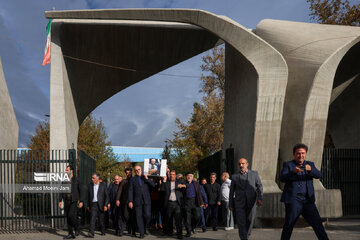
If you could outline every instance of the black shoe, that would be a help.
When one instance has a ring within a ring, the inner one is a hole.
[[[70,233],[68,235],[63,238],[64,239],[75,239],[75,238],[74,234]]]
[[[191,233],[193,234],[197,234],[196,233],[195,229],[192,229]]]
[[[202,231],[205,232],[208,230],[205,228],[203,228]]]
[[[105,232],[102,232],[101,235],[104,236],[105,236]]]
[[[144,235],[140,235],[139,238],[142,239],[144,238]]]
[[[89,232],[88,235],[89,238],[94,238],[94,234]]]
[[[184,236],[186,237],[190,237],[191,235],[190,231],[187,231],[186,235]]]
[[[75,230],[75,236],[79,236],[79,230]]]
[[[122,235],[123,237],[123,233],[119,231],[116,235],[121,237]]]
[[[177,235],[177,239],[183,239],[183,236],[181,235]]]
[[[131,237],[136,237],[136,235],[137,234],[133,233],[132,232]]]
[[[216,231],[219,230],[215,227],[213,227],[213,231]]]

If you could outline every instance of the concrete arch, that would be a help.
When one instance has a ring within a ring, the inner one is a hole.
[[[8,90],[2,66],[1,58],[0,60],[0,104],[1,108],[0,115],[0,150],[5,149],[11,149],[15,150],[18,146],[18,137],[19,129],[18,124]]]
[[[158,27],[163,24],[173,25],[177,22],[177,26],[182,29],[186,28],[206,37],[201,46],[195,46],[191,51],[187,50],[189,46],[181,50],[187,55],[179,57],[168,62],[170,66],[213,47],[220,37],[226,44],[226,85],[224,149],[231,144],[235,150],[235,159],[246,157],[250,160],[253,169],[258,170],[263,180],[265,191],[280,191],[275,183],[276,167],[274,163],[277,157],[283,105],[287,80],[287,66],[282,56],[270,45],[247,29],[231,19],[200,10],[170,9],[133,9],[131,10],[106,10],[60,11],[46,12],[46,18],[53,18],[51,54],[51,85],[53,90],[51,94],[50,125],[51,148],[69,148],[72,144],[76,145],[78,127],[82,120],[94,108],[92,107],[80,114],[78,102],[83,100],[77,99],[72,78],[74,77],[69,60],[64,60],[64,51],[67,51],[63,46],[68,39],[61,39],[60,33],[65,34],[66,25],[73,24],[84,24],[85,29],[92,25],[106,25],[123,24],[126,20],[130,24],[144,24],[152,23]],[[144,74],[133,73],[128,77],[128,86],[168,67],[155,62],[160,66],[155,66]],[[113,90],[117,92],[126,87],[115,84],[115,79],[112,83],[117,87]],[[198,41],[189,34],[188,39],[196,45]],[[57,96],[59,89],[59,83],[63,93]],[[104,99],[115,94],[111,91]],[[60,104],[61,111],[57,111],[60,107],[56,104]]]
[[[281,163],[292,159],[292,146],[299,142],[304,142],[309,146],[308,159],[315,162],[316,167],[321,168],[322,154],[325,138],[326,126],[331,98],[341,93],[345,88],[346,83],[335,90],[333,90],[335,76],[340,62],[351,47],[359,41],[360,28],[356,27],[317,24],[272,20],[262,20],[255,29],[257,34],[276,48],[284,57],[288,65],[289,73],[280,138],[280,151]],[[341,194],[340,190],[325,190],[320,181],[315,181],[314,185],[317,192],[317,205],[322,217],[338,217],[342,215]]]
[[[336,83],[336,75],[341,75],[342,68],[340,63],[349,52],[360,43],[360,36],[346,43],[338,49],[321,65],[314,78],[313,86],[312,86],[306,106],[304,120],[304,129],[302,139],[311,146],[315,146],[309,154],[309,159],[313,159],[317,166],[321,167],[322,155],[328,118],[335,119],[344,118],[334,113],[329,115],[329,111],[332,102],[339,98],[346,89],[347,88],[351,88],[355,85],[350,85],[356,78],[360,71],[359,68],[354,67],[356,61],[351,63],[347,62],[355,72],[352,71],[352,75],[350,78],[342,79],[338,77],[338,83]],[[340,138],[344,139],[350,137],[343,132],[338,134],[334,139],[337,140]],[[331,126],[333,129],[341,126],[345,127],[344,124],[335,123],[333,120]],[[337,147],[346,146],[346,143],[342,145],[338,142]],[[322,185],[315,185],[319,189],[323,189]],[[342,108],[349,108],[351,105],[346,105]],[[355,127],[359,124],[352,124],[351,127]],[[317,184],[322,184],[318,180]],[[339,91],[336,91],[336,86]],[[350,118],[355,120],[355,117]],[[358,133],[360,131],[353,131]]]
[[[360,56],[360,39],[357,38],[346,46],[347,52],[341,60],[336,71],[334,82],[333,91],[331,99],[331,104],[329,110],[327,122],[327,129],[331,138],[332,142],[336,148],[360,148],[360,128],[359,124],[360,118],[359,112],[360,104],[359,94],[360,88],[360,63],[358,60]],[[353,68],[349,68],[349,66],[353,66]]]

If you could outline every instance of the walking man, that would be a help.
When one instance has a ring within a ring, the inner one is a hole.
[[[117,194],[116,199],[116,206],[121,208],[122,218],[124,222],[126,222],[127,232],[133,236],[135,236],[136,227],[136,223],[135,214],[133,209],[129,208],[128,199],[129,181],[132,177],[132,169],[130,168],[125,168],[124,172],[125,172],[127,178],[121,181]],[[118,235],[122,236],[123,232],[121,230]]]
[[[164,199],[163,206],[166,211],[166,218],[165,220],[167,224],[165,225],[166,227],[165,232],[171,236],[173,231],[173,218],[175,219],[175,223],[177,234],[178,239],[183,239],[182,232],[182,216],[181,209],[183,205],[183,192],[186,186],[179,180],[176,180],[176,171],[171,169],[170,174],[170,178],[168,182],[167,177],[163,177],[163,182],[159,190],[164,192]]]
[[[121,208],[116,205],[116,198],[119,187],[121,181],[121,177],[118,175],[116,175],[115,174],[113,183],[110,184],[108,188],[108,192],[110,201],[110,216],[112,220],[113,225],[115,230],[115,235],[117,235],[121,236],[122,234],[122,229],[121,212]]]
[[[319,179],[322,175],[320,171],[315,167],[314,163],[306,160],[306,156],[308,149],[307,145],[299,143],[293,147],[293,155],[294,159],[284,163],[280,176],[280,181],[284,182],[285,184],[284,190],[280,201],[285,203],[285,223],[283,227],[281,238],[282,240],[286,240],[290,239],[294,226],[298,218],[301,214],[313,229],[319,240],[327,240],[328,237],[322,224],[320,216],[315,203],[315,196],[313,183],[313,179]]]
[[[99,222],[101,230],[101,235],[105,235],[105,225],[104,212],[106,212],[110,206],[108,192],[107,193],[107,188],[105,183],[99,181],[99,176],[96,172],[92,176],[92,181],[88,186],[88,209],[90,212],[90,226],[89,237],[93,238],[95,229],[96,219],[99,218]]]
[[[216,173],[211,173],[210,176],[210,183],[204,185],[208,200],[208,206],[206,209],[206,221],[207,223],[212,220],[212,226],[214,231],[217,231],[218,212],[218,208],[221,204],[221,197],[220,186],[221,185],[216,182],[216,177],[217,179]]]
[[[142,170],[140,166],[135,166],[134,171],[135,169],[135,176],[129,180],[129,193],[128,197],[129,203],[129,208],[135,209],[136,220],[138,228],[140,234],[140,238],[144,238],[145,230],[149,225],[151,216],[151,206],[150,187],[154,188],[156,184],[149,179],[147,175],[142,175]]]
[[[223,182],[221,186],[221,199],[222,213],[223,221],[225,226],[225,230],[232,230],[234,227],[233,215],[229,208],[229,199],[230,191],[231,181],[229,178],[229,174],[228,172],[224,172],[221,177],[221,178]]]
[[[193,176],[194,177],[192,172],[190,172],[186,174],[186,188],[184,202],[185,224],[186,232],[186,237],[190,237],[191,236],[191,232],[195,233],[195,229],[198,224],[200,221],[201,217],[200,208],[204,206],[204,203],[201,194],[200,189],[200,185],[197,181],[193,181]]]
[[[71,193],[66,193],[60,194],[59,208],[62,208],[62,201],[64,201],[64,209],[68,227],[68,232],[69,234],[63,239],[69,239],[74,238],[79,235],[79,225],[77,217],[77,207],[82,208],[83,204],[83,203],[80,199],[81,195],[81,191],[79,179],[74,176],[73,170],[74,170],[72,166],[67,166],[66,168],[66,172],[67,174],[68,172],[71,183]],[[72,231],[75,230],[75,233]]]
[[[235,209],[235,212],[237,220],[239,235],[241,240],[247,240],[250,236],[256,214],[256,204],[261,207],[262,203],[262,193],[263,191],[261,182],[259,177],[257,171],[253,171],[248,169],[248,162],[245,158],[241,158],[238,162],[240,171],[232,176],[229,199],[229,209],[231,210]]]

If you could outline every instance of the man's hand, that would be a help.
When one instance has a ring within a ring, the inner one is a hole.
[[[144,174],[144,178],[147,180],[148,179],[148,175]]]
[[[133,207],[133,203],[132,202],[128,202],[130,203],[128,204],[130,209],[134,208]]]
[[[77,207],[82,208],[83,206],[83,202],[79,202],[79,206]]]
[[[87,209],[90,213],[90,207],[89,207]]]
[[[205,208],[209,207],[208,206],[208,204],[205,204]]]
[[[108,209],[110,209],[110,205],[111,207],[110,202],[107,206]]]
[[[119,207],[120,205],[120,201],[118,199],[116,202],[116,206]]]
[[[221,203],[220,200],[219,202],[218,200],[217,205],[219,205],[220,207]]]
[[[59,208],[62,208],[62,202],[59,202],[58,204]]]
[[[257,204],[258,206],[262,206],[263,204],[262,200],[257,200]]]
[[[231,207],[228,208],[230,209],[228,210],[233,211],[233,208]]]
[[[163,178],[163,179],[164,184],[167,180],[167,177],[165,175]]]
[[[205,206],[203,204],[199,206],[202,208]]]
[[[178,188],[186,188],[186,185],[184,184],[178,184]]]
[[[294,172],[296,174],[300,172],[302,172],[304,171],[299,168],[300,167],[295,167]]]
[[[104,211],[107,211],[108,208],[105,206],[104,207]]]
[[[310,172],[311,170],[311,166],[308,164],[305,165],[305,170]]]

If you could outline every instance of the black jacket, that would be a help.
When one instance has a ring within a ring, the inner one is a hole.
[[[133,203],[134,206],[140,206],[144,204],[149,205],[151,204],[150,189],[149,187],[155,187],[155,183],[153,182],[149,179],[145,179],[144,176],[141,176],[142,185],[140,187],[137,176],[133,176],[129,181],[128,200],[128,201]]]
[[[109,198],[107,190],[106,184],[102,182],[99,182],[99,188],[97,194],[98,205],[101,212],[102,211],[104,210],[104,206],[107,206],[109,203]],[[91,204],[94,197],[94,191],[93,186],[95,185],[91,182],[88,186],[88,206],[91,207]]]
[[[59,201],[65,200],[69,200],[69,196],[71,198],[71,202],[76,202],[80,200],[82,202],[84,201],[82,200],[81,199],[81,189],[80,182],[79,178],[77,178],[73,177],[71,180],[71,193],[62,193],[61,192]]]
[[[159,190],[164,192],[163,204],[162,205],[163,208],[167,208],[168,203],[171,191],[171,180],[170,182],[169,180],[164,183],[162,183]],[[179,183],[180,184],[183,184],[183,182],[179,180],[175,180],[175,190],[176,200],[180,206],[183,206],[183,197],[185,188],[178,188]]]
[[[205,185],[204,186],[207,196],[208,200],[208,204],[210,205],[214,205],[218,202],[221,202],[221,190],[220,192],[221,186],[216,182],[213,184],[209,183]]]

